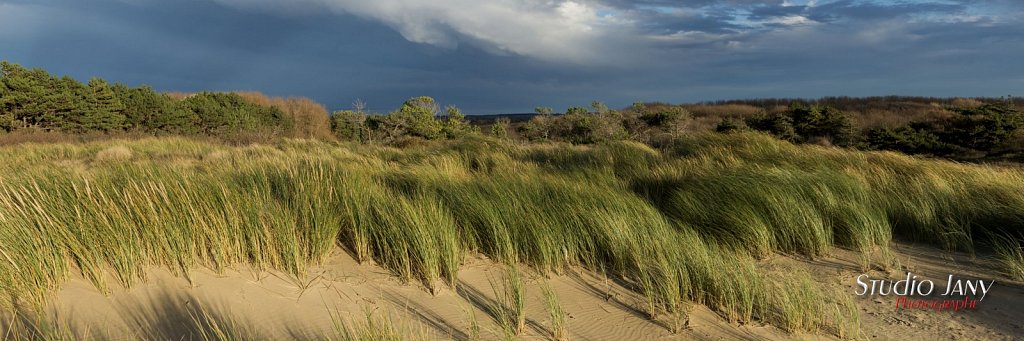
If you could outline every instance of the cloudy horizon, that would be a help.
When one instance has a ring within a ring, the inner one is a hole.
[[[94,76],[131,85],[148,84],[161,91],[254,90],[277,96],[308,96],[334,109],[347,109],[355,99],[362,99],[375,111],[395,109],[405,98],[427,94],[446,104],[456,104],[470,114],[527,112],[536,106],[566,107],[601,100],[616,108],[637,101],[687,102],[742,98],[901,95],[952,97],[1023,95],[1024,81],[1024,3],[1007,0],[826,1],[701,0],[683,1],[649,0],[435,0],[300,0],[285,2],[270,0],[98,0],[89,2],[65,0],[0,0],[0,59],[84,80]]]

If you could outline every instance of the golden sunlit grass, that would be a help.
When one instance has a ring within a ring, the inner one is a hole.
[[[482,137],[405,149],[290,140],[270,145],[232,147],[177,138],[71,144],[25,145],[0,148],[0,274],[2,304],[41,304],[76,270],[102,290],[136,283],[145,277],[144,267],[157,265],[187,276],[186,269],[203,266],[218,270],[237,265],[284,271],[302,279],[308,268],[321,262],[339,244],[360,261],[373,260],[404,280],[420,283],[434,293],[454,289],[463,256],[474,251],[504,264],[528,266],[544,274],[577,267],[600,271],[631,285],[645,298],[644,310],[677,332],[684,324],[689,303],[705,304],[731,321],[763,320],[796,331],[822,331],[836,315],[852,306],[800,277],[766,278],[757,267],[758,260],[776,252],[820,258],[839,246],[864,253],[864,265],[891,265],[887,250],[894,235],[970,252],[984,233],[1024,224],[1024,174],[1017,170],[925,160],[891,153],[869,153],[791,144],[756,134],[686,136],[661,151],[626,141],[594,146],[518,145]],[[764,294],[780,287],[800,289],[780,298]]]

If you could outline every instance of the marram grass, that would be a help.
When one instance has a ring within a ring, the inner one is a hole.
[[[690,303],[703,303],[733,321],[765,320],[791,330],[837,330],[827,322],[839,312],[849,312],[851,304],[819,290],[804,278],[767,278],[757,267],[758,260],[775,252],[820,257],[836,246],[862,252],[865,264],[889,265],[888,242],[898,236],[971,252],[984,236],[1024,225],[1024,172],[1012,169],[925,160],[891,153],[869,153],[790,144],[757,134],[687,136],[661,151],[628,141],[594,146],[525,145],[480,138],[406,149],[291,140],[267,146],[230,147],[178,138],[99,142],[81,145],[28,145],[0,147],[0,275],[0,289],[5,305],[40,304],[75,270],[104,290],[144,280],[146,266],[163,266],[186,276],[189,268],[203,266],[218,270],[237,265],[280,270],[301,277],[339,245],[361,262],[373,261],[407,281],[420,283],[432,292],[454,288],[463,257],[472,251],[509,265],[525,265],[546,274],[576,266],[601,271],[632,285],[645,299],[640,305],[653,318],[678,331]],[[776,287],[797,288],[790,296],[771,297],[764,293]]]

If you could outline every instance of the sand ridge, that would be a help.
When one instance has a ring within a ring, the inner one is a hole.
[[[435,296],[417,282],[403,283],[383,269],[372,264],[360,264],[339,248],[325,262],[302,279],[271,271],[261,272],[243,268],[230,269],[219,274],[207,269],[192,269],[187,280],[159,267],[147,270],[148,279],[129,288],[113,287],[106,296],[79,275],[70,279],[49,304],[49,314],[69,324],[77,335],[120,340],[149,339],[195,339],[211,324],[233,327],[254,339],[315,339],[334,328],[336,322],[357,323],[369,316],[386,316],[411,334],[436,339],[471,340],[471,321],[477,320],[481,339],[501,339],[501,329],[486,308],[496,299],[492,283],[503,275],[502,267],[482,257],[469,257],[460,272],[456,291],[446,287]],[[756,322],[744,326],[727,322],[706,306],[691,306],[685,330],[673,335],[662,321],[653,321],[640,309],[643,299],[623,285],[596,273],[578,269],[546,278],[527,272],[525,277],[527,298],[527,327],[521,339],[551,339],[550,320],[540,289],[545,282],[555,291],[566,314],[572,340],[727,339],[836,339],[831,335],[790,334],[778,328]],[[956,312],[894,309],[893,297],[855,297],[861,320],[863,339],[1012,339],[1023,332],[1019,317],[1024,310],[1024,285],[990,275],[996,273],[990,262],[962,254],[944,252],[931,247],[900,244],[893,247],[901,266],[888,270],[870,269],[872,276],[899,278],[900,272],[909,271],[940,280],[948,273],[975,278],[995,278],[997,283],[978,310]],[[861,273],[855,253],[836,249],[832,257],[814,260],[779,255],[762,263],[769,272],[809,271],[823,284],[843,287],[842,291],[854,297],[856,276]]]

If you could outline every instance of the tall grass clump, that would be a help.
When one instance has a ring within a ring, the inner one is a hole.
[[[823,331],[842,337],[854,337],[859,334],[859,312],[851,298],[840,290],[831,286],[818,283],[808,274],[801,271],[794,272],[768,274],[772,279],[766,287],[769,291],[763,298],[768,306],[764,313],[769,321],[783,329],[792,332],[808,332],[812,333]]]
[[[1009,277],[1019,281],[1024,279],[1024,249],[1019,240],[1009,236],[994,236],[992,239],[992,247],[996,259]]]
[[[550,318],[550,326],[553,339],[557,341],[568,341],[569,337],[567,323],[566,314],[557,295],[548,283],[546,283],[541,287],[542,289],[543,299]]]
[[[525,332],[526,322],[526,315],[525,306],[526,298],[525,285],[520,270],[513,266],[509,266],[504,272],[501,279],[489,279],[492,291],[495,298],[489,310],[496,315],[495,317],[505,336],[507,339],[511,335],[520,335]]]
[[[91,340],[88,331],[76,331],[63,319],[56,316],[50,316],[41,312],[19,309],[15,309],[10,315],[0,310],[0,340]]]
[[[429,340],[434,339],[421,330],[417,332],[399,325],[394,322],[387,312],[380,312],[376,314],[368,310],[361,321],[351,321],[344,318],[335,312],[331,312],[331,317],[333,329],[332,333],[328,335],[320,335],[319,339],[346,341],[392,341]]]

